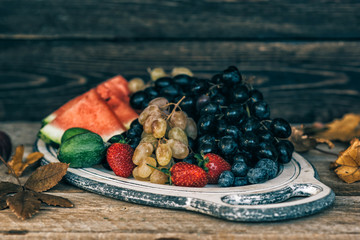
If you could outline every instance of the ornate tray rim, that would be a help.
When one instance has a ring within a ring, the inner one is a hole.
[[[102,195],[124,201],[157,207],[187,210],[197,212],[232,221],[245,222],[255,222],[276,221],[297,218],[317,213],[331,206],[335,199],[335,194],[330,188],[318,180],[316,171],[310,163],[297,153],[293,153],[292,161],[284,166],[277,177],[262,184],[258,184],[238,187],[222,188],[212,185],[208,185],[204,188],[192,188],[155,184],[116,176],[111,172],[100,167],[86,168],[69,168],[65,178],[67,182],[85,190]],[[34,149],[44,154],[42,165],[52,162],[58,162],[56,155],[56,149],[44,143],[41,139],[36,139]]]

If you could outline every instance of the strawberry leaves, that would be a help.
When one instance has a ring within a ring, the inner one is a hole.
[[[43,192],[55,186],[62,178],[65,174],[69,165],[65,163],[53,163],[37,168],[23,185],[21,183],[16,173],[8,163],[7,164],[1,156],[0,160],[4,162],[9,169],[10,172],[16,177],[18,184],[7,182],[0,182],[0,210],[5,209],[9,207],[20,219],[24,220],[30,218],[39,211],[42,203],[52,206],[67,207],[73,207],[73,204],[68,199],[48,194],[44,194]]]

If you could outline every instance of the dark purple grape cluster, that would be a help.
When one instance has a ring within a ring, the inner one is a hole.
[[[231,171],[226,172],[220,177],[219,185],[224,187],[231,186],[237,186],[260,183],[264,182],[277,176],[280,164],[284,164],[290,162],[294,148],[291,142],[286,139],[291,135],[291,128],[289,123],[285,120],[281,118],[270,119],[270,108],[260,91],[254,88],[243,79],[239,71],[236,67],[231,66],[221,73],[217,74],[210,80],[208,90],[198,97],[196,103],[198,114],[197,118],[198,136],[196,143],[196,151],[206,153],[216,153],[220,155],[232,165]]]

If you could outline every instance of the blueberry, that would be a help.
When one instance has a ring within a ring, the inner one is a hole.
[[[234,178],[235,178],[233,173],[230,171],[225,171],[221,173],[219,177],[218,184],[221,187],[229,187],[233,185],[234,183]]]
[[[260,159],[257,163],[255,167],[256,168],[262,168],[266,170],[268,175],[269,179],[275,178],[277,174],[279,169],[278,167],[278,163],[270,159],[269,159],[263,158],[265,159]]]
[[[243,162],[234,162],[231,168],[231,172],[233,172],[234,176],[238,177],[242,177],[246,176],[249,169],[249,168],[245,162],[245,161]]]
[[[247,185],[249,184],[248,179],[247,177],[235,177],[234,182],[235,183],[232,185],[236,186],[242,186]]]
[[[252,168],[248,171],[247,175],[248,181],[253,184],[255,184],[262,183],[267,181],[269,177],[267,173],[267,170],[263,168]]]

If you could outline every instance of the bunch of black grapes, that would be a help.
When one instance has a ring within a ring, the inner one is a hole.
[[[182,74],[174,77],[164,77],[155,81],[153,85],[132,95],[130,102],[132,107],[136,109],[144,109],[153,98],[160,97],[165,97],[171,102],[177,102],[185,95],[185,99],[180,103],[180,108],[197,122],[198,134],[196,141],[189,143],[191,149],[197,153],[217,153],[232,165],[231,171],[226,171],[220,176],[219,185],[223,187],[262,183],[277,176],[281,165],[290,162],[294,148],[293,144],[286,139],[292,134],[290,124],[282,118],[270,119],[270,107],[265,101],[262,93],[244,80],[238,68],[231,66],[209,79],[202,79]],[[196,161],[190,157],[185,161]]]

